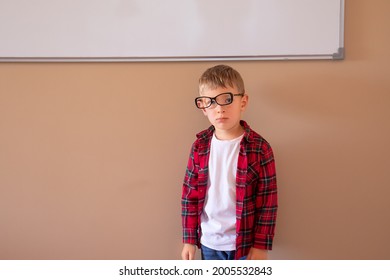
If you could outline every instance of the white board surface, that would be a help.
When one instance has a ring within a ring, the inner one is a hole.
[[[280,59],[342,59],[344,52],[344,0],[338,0],[108,0],[1,0],[0,5],[0,61],[144,61],[239,60]]]

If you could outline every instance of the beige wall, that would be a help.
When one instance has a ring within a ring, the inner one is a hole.
[[[0,259],[178,259],[181,251],[180,200],[181,186],[188,154],[195,133],[208,126],[206,119],[194,108],[193,99],[197,93],[197,78],[212,62],[184,62],[180,63],[0,63]],[[347,58],[342,61],[273,61],[229,62],[244,76],[251,104],[244,118],[272,144],[276,155],[280,198],[280,210],[272,259],[390,259],[390,167],[390,109],[390,18],[388,14],[390,2],[386,0],[346,0],[345,45]]]

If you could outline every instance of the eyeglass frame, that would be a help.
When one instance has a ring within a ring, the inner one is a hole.
[[[245,94],[246,93],[242,93],[234,94],[230,92],[224,92],[219,94],[214,97],[202,96],[195,98],[195,104],[198,109],[205,109],[210,108],[213,104],[217,104],[221,106],[224,106],[232,104],[234,100],[234,96],[244,96]],[[232,102],[225,104],[219,104],[216,99],[219,96],[224,94],[229,94],[231,97]],[[197,101],[202,98],[207,98],[211,100],[210,105],[206,107],[199,108],[198,105]],[[213,99],[215,102],[216,103],[212,103]]]

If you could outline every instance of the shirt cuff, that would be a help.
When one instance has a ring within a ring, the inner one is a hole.
[[[274,237],[273,235],[261,234],[255,234],[255,238],[253,247],[259,249],[268,250],[272,250],[273,239]]]
[[[198,243],[198,234],[196,229],[191,229],[185,228],[187,229],[183,229],[183,243],[185,243],[197,245]]]

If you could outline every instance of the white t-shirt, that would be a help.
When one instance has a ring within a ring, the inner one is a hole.
[[[222,251],[230,251],[235,250],[236,234],[236,177],[238,158],[241,140],[243,135],[235,139],[229,140],[218,140],[214,134],[211,141],[209,164],[208,187],[203,212],[201,216],[201,230],[202,228],[201,244],[212,249]]]

